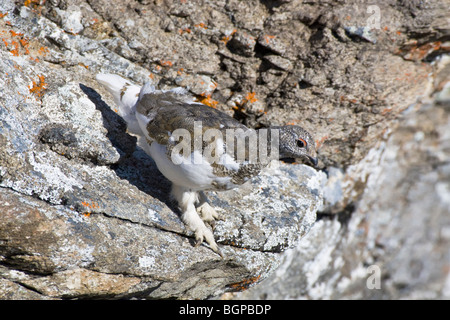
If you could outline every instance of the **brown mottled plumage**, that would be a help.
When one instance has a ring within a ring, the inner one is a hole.
[[[194,150],[194,140],[199,137],[194,137],[194,122],[201,122],[202,126],[202,137],[207,129],[215,129],[221,132],[223,137],[226,137],[226,129],[240,129],[245,132],[250,129],[233,118],[218,110],[204,105],[200,103],[187,103],[181,99],[182,97],[172,92],[165,92],[158,95],[146,94],[138,103],[136,108],[137,112],[151,118],[146,127],[149,136],[160,144],[167,145],[167,154],[169,157],[173,147],[169,141],[172,132],[178,129],[186,129],[191,135],[191,150]],[[238,185],[242,184],[259,173],[262,167],[261,163],[251,163],[240,166],[239,170],[230,170],[225,166],[215,162],[210,162],[214,174],[221,177],[230,176],[234,185]],[[216,182],[211,185],[211,187],[204,190],[225,190],[230,188]],[[202,140],[202,149],[206,147],[207,143]]]
[[[177,201],[182,212],[182,219],[190,230],[194,231],[198,246],[205,240],[215,252],[220,253],[211,231],[206,227],[205,222],[214,227],[214,221],[219,218],[217,213],[208,203],[203,190],[225,190],[237,187],[257,175],[268,162],[259,158],[255,161],[254,154],[267,147],[266,154],[272,156],[272,152],[279,151],[279,158],[305,158],[315,166],[317,162],[315,144],[311,135],[299,126],[288,126],[272,127],[266,131],[249,129],[235,119],[220,111],[194,101],[184,89],[178,88],[167,91],[157,90],[149,84],[141,88],[130,84],[126,80],[114,75],[98,75],[97,80],[111,92],[119,106],[119,112],[127,122],[129,130],[140,137],[140,145],[155,161],[159,169],[172,183],[172,194]],[[187,134],[181,140],[187,139],[188,154],[179,155],[175,152],[181,145],[178,133]],[[208,132],[215,138],[204,142]],[[140,88],[139,99],[135,96]],[[200,158],[201,162],[196,162],[196,157]],[[247,138],[250,143],[244,143]],[[226,135],[231,131],[233,135]]]

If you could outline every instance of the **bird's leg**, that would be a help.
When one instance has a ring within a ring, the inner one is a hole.
[[[203,221],[207,223],[211,226],[214,231],[215,228],[215,220],[223,220],[212,206],[207,202],[207,198],[204,192],[200,190],[199,195],[199,200],[196,206],[197,211]]]
[[[198,193],[179,186],[173,185],[172,188],[172,194],[176,200],[182,212],[182,220],[188,228],[194,231],[196,242],[195,246],[199,246],[204,240],[209,244],[212,250],[222,256],[214,239],[213,233],[211,231],[204,223],[198,214],[195,207],[195,203],[198,202]]]

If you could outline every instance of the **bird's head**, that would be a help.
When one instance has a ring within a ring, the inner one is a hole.
[[[314,139],[311,134],[301,127],[293,125],[288,125],[286,126],[282,126],[276,127],[279,131],[279,155],[280,159],[285,158],[300,158],[305,160],[315,167],[317,166],[318,162],[315,143]]]

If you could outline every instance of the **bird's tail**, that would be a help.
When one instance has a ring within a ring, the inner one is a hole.
[[[103,85],[112,95],[116,103],[119,108],[119,115],[124,116],[130,112],[137,102],[139,94],[141,87],[133,84],[129,81],[117,75],[113,74],[98,74],[96,77],[97,81]]]
[[[136,119],[136,104],[138,100],[141,87],[136,85],[125,79],[117,75],[111,74],[98,74],[95,79],[106,88],[112,95],[116,104],[119,108],[118,113],[127,123],[128,129],[133,133],[140,133],[140,129]]]

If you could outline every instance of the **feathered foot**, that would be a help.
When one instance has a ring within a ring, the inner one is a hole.
[[[172,194],[177,201],[182,213],[182,219],[186,226],[194,232],[196,241],[195,244],[196,247],[202,244],[204,240],[208,243],[212,250],[218,254],[223,258],[223,256],[218,247],[215,241],[212,231],[208,228],[200,217],[196,210],[195,203],[198,202],[198,193],[194,191],[190,191],[182,187],[174,185],[172,187]],[[214,209],[207,204],[203,203],[202,208],[203,215],[207,216],[208,220],[214,220],[214,215],[218,216]],[[207,209],[209,207],[212,211]]]

